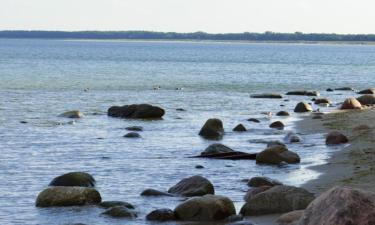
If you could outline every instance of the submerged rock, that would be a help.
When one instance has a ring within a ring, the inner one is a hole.
[[[299,113],[309,112],[313,111],[313,110],[310,104],[303,102],[301,102],[297,104],[294,110],[294,112]]]
[[[224,131],[223,124],[221,120],[214,118],[212,119],[208,119],[204,125],[201,129],[199,133],[199,135],[207,139],[219,139],[223,137]]]
[[[141,135],[135,132],[131,132],[126,134],[122,137],[127,138],[141,138]]]
[[[324,224],[331,225],[375,225],[375,195],[374,193],[347,187],[335,187],[321,195],[312,202],[304,212],[302,217],[299,222],[299,225],[315,225],[319,224],[326,225]]]
[[[89,174],[84,172],[71,172],[62,175],[55,178],[50,182],[49,186],[71,186],[90,187],[94,187],[96,182],[92,175]]]
[[[271,147],[270,147],[261,152],[257,154],[256,159],[256,163],[265,164],[273,164],[277,165],[282,163],[283,162],[290,164],[298,163],[300,162],[300,158],[297,153],[288,150],[285,146],[276,145]]]
[[[141,196],[170,196],[170,197],[175,195],[169,193],[153,189],[147,189],[145,190],[141,193]]]
[[[294,95],[309,96],[320,96],[320,93],[316,91],[290,91],[292,92],[287,92],[286,95]]]
[[[247,184],[249,185],[247,186],[254,187],[271,186],[282,185],[282,183],[280,181],[266,177],[254,177],[250,179]]]
[[[143,127],[139,126],[132,126],[124,128],[129,131],[143,131]]]
[[[282,213],[289,212],[294,210],[298,210],[305,209],[314,199],[314,195],[306,190],[304,189],[291,186],[277,185],[263,192],[256,195],[247,202],[245,204],[241,209],[240,213],[245,216],[265,215],[267,214]]]
[[[260,120],[259,120],[255,118],[251,118],[247,120],[247,121],[251,122],[260,123]]]
[[[267,98],[276,99],[280,99],[283,97],[279,94],[275,93],[265,93],[261,94],[254,94],[249,96],[252,98]]]
[[[136,212],[126,207],[122,206],[115,206],[102,213],[102,215],[104,215],[116,218],[136,218],[137,216]]]
[[[165,113],[165,110],[159,107],[150,105],[148,104],[132,104],[134,105],[114,106],[110,107],[107,112],[108,116],[115,117],[125,118],[142,119],[159,119],[163,117]]]
[[[104,201],[99,204],[99,205],[104,208],[110,208],[118,206],[122,206],[130,209],[134,209],[135,207],[131,204],[127,202],[119,201]]]
[[[349,142],[348,138],[344,135],[341,133],[337,131],[333,131],[333,132],[328,133],[326,137],[326,145],[334,145],[343,144]]]
[[[97,190],[93,188],[79,187],[72,187],[61,186],[57,187],[50,187],[42,191],[38,196],[36,202],[36,207],[52,207],[75,206],[79,206],[87,204],[97,204],[101,202],[101,198],[100,194]]]
[[[205,149],[201,154],[202,155],[207,155],[223,153],[234,152],[234,150],[222,144],[216,143],[217,144],[212,144]]]
[[[343,110],[354,109],[361,109],[362,107],[361,103],[356,99],[354,98],[349,98],[345,100],[341,106],[340,110],[341,109]]]
[[[243,132],[247,131],[247,130],[243,124],[239,124],[232,130],[238,132]]]
[[[68,111],[59,115],[59,117],[72,118],[82,118],[84,116],[83,113],[82,113],[78,110],[71,110],[73,111]]]
[[[298,135],[292,132],[288,133],[284,138],[284,140],[288,143],[296,143],[301,142],[301,137]]]
[[[207,179],[201,176],[191,176],[193,177],[186,178],[182,180],[168,190],[168,193],[176,195],[184,196],[188,197],[197,196],[202,196],[208,194],[213,194],[215,193],[213,184]]]
[[[175,212],[170,209],[158,209],[149,213],[146,217],[147,220],[152,221],[171,221],[176,220],[176,218],[174,213]]]
[[[206,196],[192,198],[182,203],[176,207],[174,211],[177,219],[185,221],[212,221],[223,220],[231,216],[237,214],[233,202],[229,198],[221,196],[216,195],[204,195]]]
[[[350,87],[338,87],[340,88],[336,88],[333,90],[344,91],[354,91],[354,88]]]

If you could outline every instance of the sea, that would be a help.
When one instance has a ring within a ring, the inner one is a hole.
[[[286,96],[285,92],[299,90],[315,90],[335,103],[330,107],[313,105],[314,110],[329,112],[336,109],[339,103],[349,96],[357,97],[356,91],[341,91],[327,92],[326,88],[352,87],[358,91],[375,85],[375,45],[369,45],[268,43],[198,42],[159,41],[0,39],[0,224],[53,224],[137,224],[155,224],[145,220],[145,216],[154,209],[165,208],[173,209],[185,199],[177,197],[142,197],[139,193],[148,188],[165,191],[184,178],[195,175],[204,176],[214,184],[216,194],[227,196],[233,200],[238,212],[244,203],[243,197],[249,188],[244,180],[256,176],[267,176],[289,185],[300,186],[320,175],[311,166],[323,164],[336,148],[327,148],[324,143],[324,133],[304,134],[296,128],[295,123],[308,115],[293,113],[294,106],[300,101],[311,102],[312,96]],[[73,171],[82,171],[94,175],[96,186],[104,201],[114,200],[130,202],[136,207],[138,219],[114,219],[100,214],[106,210],[96,206],[49,208],[35,208],[35,199],[54,177]],[[276,166],[258,165],[252,160],[217,160],[190,157],[198,155],[212,143],[221,143],[235,150],[254,154],[265,149],[267,141],[276,140],[282,141],[289,132],[295,132],[303,138],[300,143],[287,144],[289,149],[300,154],[301,164]],[[107,110],[110,106],[146,103],[164,108],[166,113],[162,120],[141,120],[112,118],[107,116]],[[197,133],[208,118],[218,118],[223,121],[225,134],[222,140],[212,141],[201,138]],[[141,138],[135,139],[124,138],[127,126],[142,126]],[[250,98],[250,94],[277,93],[283,94],[283,99],[260,99]],[[57,115],[70,110],[80,110],[85,116],[79,119],[62,118]],[[286,124],[284,131],[269,128],[270,123],[278,120]],[[241,122],[249,131],[240,133],[231,130]],[[292,116],[283,118],[274,115],[281,110],[289,111]],[[258,118],[260,123],[248,122],[248,118]],[[204,169],[197,169],[196,165],[202,165]],[[187,111],[177,111],[180,107]]]

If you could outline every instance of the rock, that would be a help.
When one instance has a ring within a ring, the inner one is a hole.
[[[295,210],[281,215],[277,220],[278,223],[282,225],[288,225],[293,224],[299,221],[300,218],[302,217],[304,210]]]
[[[284,124],[280,121],[276,121],[272,123],[271,123],[269,127],[272,128],[280,130],[283,130],[284,128]]]
[[[198,169],[204,169],[204,166],[200,165],[196,165],[195,168]]]
[[[247,131],[247,130],[243,124],[239,124],[232,130],[238,132],[243,132]]]
[[[104,215],[116,218],[136,218],[137,216],[137,214],[132,210],[126,207],[122,206],[116,206],[109,209],[102,213],[102,215]]]
[[[257,187],[249,189],[246,194],[244,198],[245,202],[247,202],[256,195],[265,191],[273,187],[271,186],[259,186],[261,187]]]
[[[158,119],[162,118],[165,113],[165,110],[159,107],[150,105],[148,104],[132,104],[134,105],[114,106],[110,107],[107,112],[108,116],[115,117],[125,118],[142,119]]]
[[[100,206],[104,208],[110,208],[118,206],[122,206],[130,209],[134,209],[135,207],[131,204],[127,202],[119,201],[104,201],[99,204],[99,206]]]
[[[280,141],[276,140],[277,141],[271,141],[267,142],[267,148],[275,146],[281,146],[286,147],[286,145]]]
[[[70,172],[55,178],[50,182],[49,186],[71,186],[90,187],[94,187],[96,182],[94,178],[90,174],[83,172]]]
[[[127,138],[141,138],[141,135],[135,132],[131,132],[126,134],[122,137]]]
[[[233,202],[229,198],[221,196],[216,195],[204,195],[206,196],[192,198],[182,203],[176,207],[174,211],[177,219],[184,221],[213,221],[222,220],[228,218],[228,217],[237,214]]]
[[[292,133],[288,133],[284,138],[284,140],[288,143],[296,143],[301,142],[301,140],[300,136],[296,134],[291,132]]]
[[[186,110],[182,108],[177,108],[176,111],[178,111],[185,112]]]
[[[375,225],[375,195],[374,193],[348,187],[334,187],[317,198],[308,206],[299,222],[299,225],[315,225],[319,224],[326,225]]]
[[[321,99],[317,99],[313,102],[318,105],[319,104],[331,104],[332,103],[329,99],[325,98],[319,98]]]
[[[343,144],[349,142],[348,138],[344,135],[341,133],[337,131],[333,131],[333,132],[328,133],[326,137],[326,145],[334,145]]]
[[[291,186],[279,185],[273,187],[268,190],[263,192],[256,195],[247,202],[245,204],[242,208],[240,212],[243,216],[251,216],[290,212],[291,211],[305,209],[314,199],[314,195],[306,190],[304,189]]]
[[[369,88],[371,89],[366,89],[358,92],[358,94],[375,94],[375,88]]]
[[[286,111],[280,111],[275,115],[278,116],[290,116],[290,114]]]
[[[84,116],[83,113],[82,113],[78,110],[74,110],[72,111],[68,111],[59,115],[59,117],[72,118],[82,118]]]
[[[276,99],[280,99],[283,97],[279,94],[275,93],[265,93],[261,94],[254,94],[249,97],[254,98],[267,98]]]
[[[52,207],[75,206],[79,206],[87,204],[97,204],[101,202],[101,197],[99,192],[93,188],[81,187],[75,187],[59,186],[57,187],[50,187],[42,191],[38,196],[36,202],[36,207]]]
[[[326,89],[327,92],[331,92],[335,91],[331,88]]]
[[[140,131],[138,132],[143,131],[143,127],[139,126],[132,126],[124,128],[129,131]]]
[[[259,120],[254,118],[251,118],[246,121],[252,122],[259,123],[261,122]]]
[[[201,176],[194,176],[187,178],[183,179],[178,183],[172,187],[168,190],[168,193],[176,195],[184,196],[188,197],[197,196],[202,196],[208,194],[214,194],[214,187],[212,183],[207,179]]]
[[[146,220],[153,221],[171,221],[176,220],[176,218],[173,211],[170,209],[158,209],[151,212],[146,216]]]
[[[354,91],[354,88],[350,87],[338,87],[340,88],[336,88],[333,90],[344,91]]]
[[[361,109],[362,107],[361,103],[356,99],[354,98],[349,98],[345,100],[341,106],[342,111],[343,110],[352,109]]]
[[[213,118],[215,119],[211,119],[207,120],[203,127],[201,129],[199,133],[199,135],[207,139],[219,139],[223,137],[224,131],[223,124],[221,120],[217,119]]]
[[[282,185],[282,183],[280,181],[266,177],[252,177],[248,182],[248,186],[253,187],[271,186]]]
[[[375,103],[375,94],[372,95],[368,94],[369,95],[364,95],[357,98],[357,99],[361,104],[362,105],[374,105]]]
[[[313,111],[312,106],[307,103],[301,102],[297,104],[294,110],[294,112],[299,113],[309,112]]]
[[[216,143],[217,144],[212,144],[205,149],[201,154],[202,155],[207,155],[223,153],[234,152],[234,150],[222,144]]]
[[[169,196],[171,197],[175,195],[166,192],[158,191],[160,190],[151,189],[148,189],[144,190],[141,194],[141,196]]]
[[[283,162],[290,164],[298,163],[300,162],[300,158],[297,153],[290,151],[285,147],[283,146],[277,145],[268,148],[261,152],[257,154],[256,159],[256,163],[265,164],[275,164],[277,165]]]
[[[292,91],[285,94],[288,95],[294,95],[309,96],[320,96],[320,93],[316,91]]]

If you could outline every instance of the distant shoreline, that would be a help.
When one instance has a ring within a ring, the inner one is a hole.
[[[345,44],[368,45],[375,45],[375,34],[336,34],[314,33],[303,33],[299,32],[291,33],[277,33],[273,32],[257,33],[251,33],[247,32],[243,33],[230,33],[214,34],[202,32],[187,33],[165,32],[137,31],[76,31],[72,32],[62,31],[31,31],[19,30],[5,31],[0,31],[0,39],[35,39],[58,40],[100,41],[155,41],[162,42],[208,42],[231,43],[275,43],[308,44]]]

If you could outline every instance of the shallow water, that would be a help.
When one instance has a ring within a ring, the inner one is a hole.
[[[288,145],[290,149],[301,155],[302,164],[278,167],[255,165],[255,161],[228,161],[187,158],[198,154],[213,142],[202,139],[197,134],[201,126],[208,118],[217,117],[223,120],[226,134],[221,142],[239,151],[258,152],[266,146],[257,140],[282,140],[288,131],[294,130],[293,121],[300,118],[296,116],[280,119],[287,124],[286,131],[270,130],[268,124],[280,118],[261,115],[266,111],[292,110],[297,102],[311,97],[287,96],[290,101],[253,99],[249,98],[249,93],[278,92],[300,89],[315,89],[336,102],[355,94],[351,92],[324,92],[327,87],[352,86],[359,89],[373,86],[375,79],[375,46],[272,44],[189,43],[157,42],[104,42],[29,40],[5,40],[0,40],[0,164],[0,224],[70,224],[74,223],[97,224],[145,224],[144,216],[153,209],[168,207],[173,209],[182,199],[178,198],[146,198],[138,195],[146,188],[165,190],[185,177],[200,174],[212,181],[217,194],[228,196],[234,201],[238,211],[243,203],[242,199],[248,187],[240,180],[261,175],[272,177],[289,184],[298,186],[319,175],[306,167],[322,163],[334,149],[327,149],[322,140],[323,134],[303,135],[303,143]],[[104,210],[96,207],[81,207],[42,209],[34,207],[36,197],[54,177],[70,171],[87,171],[97,179],[97,187],[104,200],[122,200],[135,204],[140,217],[132,221],[111,219],[99,215]],[[155,121],[125,120],[106,117],[106,111],[110,106],[144,102],[161,106],[167,110],[164,119]],[[142,139],[130,140],[122,137],[127,131],[123,128],[135,125],[143,126]],[[86,116],[68,125],[73,120],[57,117],[61,112],[79,108]],[[250,131],[241,134],[230,131],[239,123],[243,123]],[[251,117],[260,118],[261,124],[250,123],[245,120]],[[195,169],[195,165],[204,165],[204,170]],[[151,90],[156,85],[160,85],[162,90]],[[176,111],[176,108],[185,108],[186,112]],[[333,108],[322,108],[323,112]],[[176,91],[176,87],[184,89]]]

